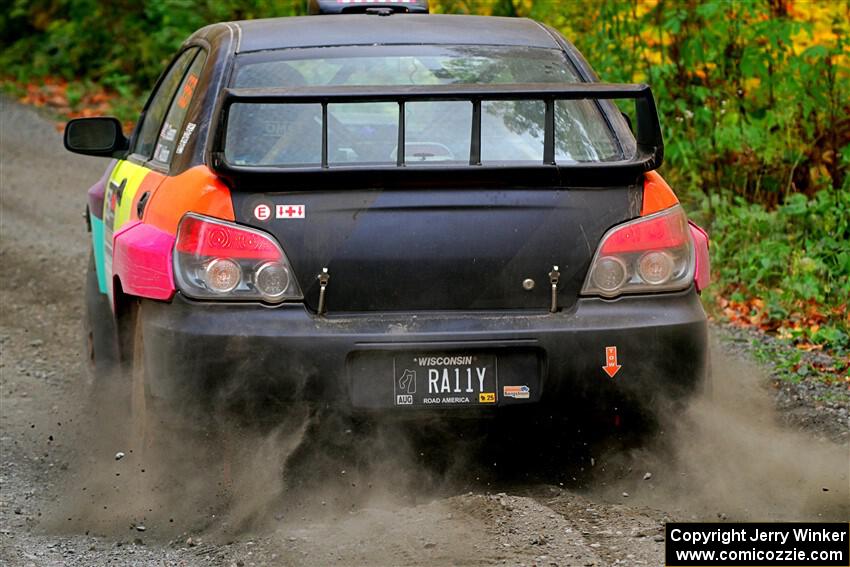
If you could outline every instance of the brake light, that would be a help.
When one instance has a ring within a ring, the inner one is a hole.
[[[282,253],[277,244],[270,236],[236,225],[192,215],[186,215],[180,225],[179,231],[180,235],[177,241],[177,252],[195,254],[206,256],[233,256],[249,259],[278,259]]]
[[[174,254],[174,270],[177,287],[188,296],[199,299],[258,300],[276,303],[288,299],[301,299],[302,295],[287,258],[277,241],[270,235],[259,230],[204,216],[189,213],[184,216],[179,225]]]
[[[604,255],[649,250],[673,248],[685,244],[689,238],[686,217],[679,207],[680,214],[672,214],[654,215],[644,218],[637,222],[625,225],[610,233],[603,240],[601,252]]]
[[[610,298],[625,293],[672,291],[687,288],[694,279],[694,248],[685,213],[680,206],[676,205],[663,211],[616,226],[607,232],[600,243],[582,290],[583,295],[599,295]]]

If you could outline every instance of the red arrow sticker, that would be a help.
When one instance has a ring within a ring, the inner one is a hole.
[[[621,367],[618,363],[617,358],[617,346],[608,346],[606,349],[606,365],[602,367],[605,372],[612,378],[617,374]]]

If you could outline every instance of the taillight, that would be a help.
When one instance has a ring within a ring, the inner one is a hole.
[[[680,206],[676,205],[660,212],[625,223],[611,229],[603,236],[592,263],[582,290],[583,295],[599,295],[610,298],[625,293],[672,291],[687,288],[694,280],[694,249],[685,213]]]
[[[204,216],[189,213],[184,216],[179,225],[174,254],[174,269],[177,285],[181,292],[191,297],[201,299],[242,300],[258,300],[275,303],[290,299],[299,299],[303,297],[288,260],[280,246],[272,236],[259,230]]]

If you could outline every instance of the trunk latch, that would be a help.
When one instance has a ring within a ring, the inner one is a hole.
[[[549,272],[549,276],[551,285],[551,299],[550,312],[554,313],[558,311],[557,298],[557,289],[560,277],[559,269],[557,265],[553,266],[553,270]]]
[[[317,310],[320,315],[324,314],[326,309],[326,291],[330,278],[330,276],[327,268],[323,268],[321,273],[317,276],[320,286],[318,308]]]

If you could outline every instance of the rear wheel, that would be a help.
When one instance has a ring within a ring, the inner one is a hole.
[[[130,397],[130,410],[131,418],[130,429],[131,441],[142,456],[151,445],[151,432],[150,410],[145,359],[144,339],[140,307],[135,312],[134,321],[132,359]]]
[[[113,372],[116,368],[119,359],[118,348],[118,339],[113,315],[107,295],[100,292],[93,253],[89,259],[86,281],[85,297],[86,301],[86,316],[84,320],[86,343],[89,365],[96,381],[100,381]]]
[[[186,400],[152,395],[151,389],[151,369],[148,362],[153,361],[158,354],[155,350],[147,351],[152,341],[145,341],[145,302],[134,300],[125,308],[120,324],[126,345],[125,379],[130,419],[126,423],[128,441],[137,460],[152,474],[166,475],[158,478],[169,478],[171,482],[179,482],[164,465],[174,463],[180,455],[191,454],[202,462],[206,458],[207,448],[214,447],[219,450],[224,446],[223,454],[216,452],[216,462],[210,466],[221,466],[224,477],[229,466],[226,441],[222,438],[211,420]]]

